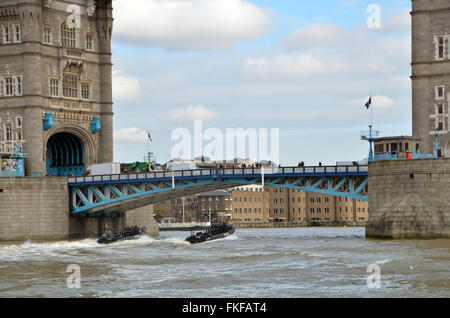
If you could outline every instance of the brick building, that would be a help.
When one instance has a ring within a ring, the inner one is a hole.
[[[244,222],[309,222],[314,221],[319,222],[342,223],[360,221],[360,222],[367,221],[369,216],[368,202],[363,201],[314,193],[306,192],[302,190],[286,189],[266,186],[263,191],[261,186],[250,186],[246,187],[240,187],[233,189],[233,220]]]

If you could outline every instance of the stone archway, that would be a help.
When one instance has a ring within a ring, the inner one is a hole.
[[[94,146],[94,141],[90,135],[80,127],[67,126],[65,127],[59,127],[52,130],[45,140],[45,145],[44,160],[46,164],[46,173],[49,175],[63,176],[65,177],[71,175],[78,176],[83,175],[89,166],[97,162],[97,155]]]

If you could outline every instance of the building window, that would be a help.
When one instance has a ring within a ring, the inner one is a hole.
[[[436,89],[436,93],[435,91],[436,97],[436,99],[444,99],[445,95],[445,87],[443,86],[437,86]]]
[[[22,141],[22,132],[21,131],[17,131],[16,134],[16,140],[21,141]]]
[[[16,117],[16,122],[15,120],[16,128],[22,128],[22,117]]]
[[[52,40],[51,42],[51,29],[48,27],[44,27],[43,32],[43,43],[46,44],[51,44]]]
[[[20,96],[22,95],[22,76],[17,76],[13,77],[15,78],[15,95]]]
[[[14,92],[14,88],[13,79],[12,77],[5,77],[4,79],[5,83],[5,87],[4,94],[6,96],[13,96]]]
[[[438,37],[438,57],[439,59],[443,59],[444,57],[444,37]]]
[[[64,97],[75,98],[79,97],[78,96],[78,75],[74,74],[64,74],[63,83],[63,93]]]
[[[16,43],[20,43],[21,41],[21,35],[20,24],[19,26],[18,24],[13,26],[14,34],[14,38],[13,42]]]
[[[438,129],[436,130],[442,131],[444,128],[443,122],[439,122],[438,125]]]
[[[12,141],[12,130],[10,125],[6,125],[5,128],[5,140],[8,141]]]
[[[11,36],[10,29],[9,25],[6,25],[2,26],[3,43],[6,44],[11,43]]]
[[[76,46],[76,27],[70,28],[67,25],[65,21],[61,26],[61,45],[65,47],[75,48]]]
[[[82,82],[81,85],[81,95],[82,99],[88,100],[90,97],[90,83],[88,82]]]
[[[443,114],[443,106],[438,106],[438,114]]]
[[[87,34],[86,37],[86,50],[92,51],[94,50],[93,45],[93,36],[91,34]]]
[[[50,96],[57,97],[59,97],[59,80],[54,78],[50,78]]]
[[[438,60],[443,60],[445,57],[445,48],[446,40],[444,35],[437,35],[433,38],[435,38],[435,43],[434,41],[435,47],[435,59]]]

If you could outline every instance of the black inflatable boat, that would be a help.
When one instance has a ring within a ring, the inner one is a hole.
[[[196,233],[185,239],[192,244],[201,243],[218,239],[224,238],[234,233],[235,229],[234,225],[228,225],[224,223],[219,224],[214,224],[209,228],[204,231]]]
[[[108,244],[121,241],[128,240],[134,240],[140,238],[142,234],[146,234],[146,228],[144,227],[140,228],[137,226],[129,226],[124,229],[124,230],[117,233],[113,233],[111,229],[105,229],[105,233],[100,237],[98,238],[97,242],[101,244]]]

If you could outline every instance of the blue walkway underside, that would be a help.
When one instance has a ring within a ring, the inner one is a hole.
[[[102,212],[121,212],[172,199],[183,196],[244,185],[263,184],[267,186],[298,190],[367,201],[368,182],[368,166],[328,166],[326,167],[294,167],[255,169],[212,169],[158,172],[150,173],[80,177],[69,178],[68,182],[70,193],[70,206],[72,214]]]

